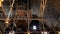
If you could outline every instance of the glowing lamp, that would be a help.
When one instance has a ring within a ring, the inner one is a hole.
[[[37,26],[33,26],[33,30],[36,30],[37,28]]]

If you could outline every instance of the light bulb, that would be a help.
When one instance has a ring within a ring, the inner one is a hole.
[[[36,30],[38,28],[35,26],[33,26],[33,30]]]

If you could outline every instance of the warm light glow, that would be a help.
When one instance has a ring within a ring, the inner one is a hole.
[[[6,19],[5,24],[8,28],[9,23],[8,19],[7,21]]]
[[[41,34],[48,34],[48,32],[41,32]]]
[[[8,24],[9,22],[8,23],[7,19],[5,23]]]
[[[0,0],[0,8],[2,6],[2,2],[5,0]]]
[[[31,34],[29,32],[26,34]]]
[[[2,6],[2,2],[0,0],[0,8]]]
[[[8,24],[9,24],[9,19],[6,19],[5,23]]]
[[[0,0],[2,2],[5,0]]]
[[[49,34],[46,32],[44,32],[44,34]]]
[[[60,32],[57,33],[60,34]]]

